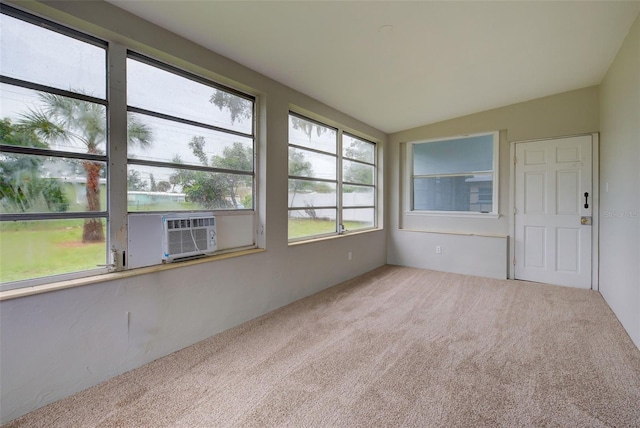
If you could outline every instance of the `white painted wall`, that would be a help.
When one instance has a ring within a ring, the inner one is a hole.
[[[403,244],[398,247],[390,247],[389,251],[402,261],[402,265],[470,275],[502,279],[506,278],[507,248],[507,236],[491,236],[438,233],[401,229],[398,234],[401,238]],[[436,253],[436,247],[440,247],[440,253]]]
[[[0,302],[0,390],[1,394],[0,423],[5,423],[32,410],[168,354],[296,300],[385,264],[386,260],[386,234],[381,230],[289,247],[287,241],[287,168],[288,113],[290,105],[295,105],[342,124],[352,131],[380,141],[383,149],[386,135],[310,98],[103,2],[53,2],[49,4],[18,1],[18,5],[97,36],[117,41],[146,54],[256,94],[259,102],[260,198],[258,202],[265,228],[261,237],[267,252],[26,297]],[[348,251],[353,253],[353,260],[347,260]]]
[[[600,167],[601,180],[600,195],[600,291],[636,345],[640,348],[640,165],[640,14],[628,34],[600,87],[601,117],[601,144]]]
[[[387,180],[388,196],[388,263],[500,278],[506,278],[508,245],[510,206],[509,207],[510,175],[509,145],[511,141],[516,141],[597,132],[599,128],[598,87],[590,87],[475,114],[404,131],[390,135],[387,151],[388,175]],[[478,218],[435,216],[407,212],[403,179],[401,143],[479,133],[500,130],[499,167],[499,218]],[[436,254],[435,245],[441,245],[442,254]]]

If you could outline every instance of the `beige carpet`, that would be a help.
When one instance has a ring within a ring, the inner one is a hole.
[[[640,355],[598,292],[512,281],[502,281],[395,266],[386,266],[302,300],[13,421],[8,427],[224,427],[228,426],[249,427],[476,427],[487,426],[640,427]]]

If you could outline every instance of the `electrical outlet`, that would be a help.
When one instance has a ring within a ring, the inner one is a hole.
[[[441,246],[436,246],[435,250],[436,254],[441,254],[442,252]]]
[[[348,259],[349,261],[353,259],[352,258],[353,255],[351,251],[349,251],[348,254]]]

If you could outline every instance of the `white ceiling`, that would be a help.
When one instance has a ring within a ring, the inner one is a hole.
[[[640,9],[640,1],[553,2],[535,1],[488,2],[312,1],[145,1],[108,0],[113,4],[210,49],[388,133],[600,83]]]

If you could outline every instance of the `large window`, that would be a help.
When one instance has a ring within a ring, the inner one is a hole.
[[[97,269],[107,261],[106,231],[108,158],[107,119],[106,43],[49,23],[46,29],[40,26],[41,22],[2,5],[1,25],[2,31],[0,69],[0,281],[4,282],[25,280],[37,277]]]
[[[497,133],[491,133],[464,137],[413,143],[409,145],[409,160],[411,172],[411,211],[497,214],[497,170],[498,138]]]
[[[114,45],[35,17],[1,4],[0,86],[0,290],[9,289],[127,268],[127,237],[123,234],[129,213],[196,211],[215,212],[223,228],[234,228],[218,241],[218,249],[229,251],[255,245],[255,129],[254,98],[126,50],[122,45]]]
[[[216,87],[211,83],[131,53],[127,61],[128,143],[128,208],[130,212],[149,211],[174,211],[207,209],[226,210],[253,209],[254,145],[253,98]]]
[[[289,116],[288,203],[288,232],[289,240],[299,240],[348,232],[376,227],[376,144],[346,133],[339,128],[334,128],[291,112]]]

